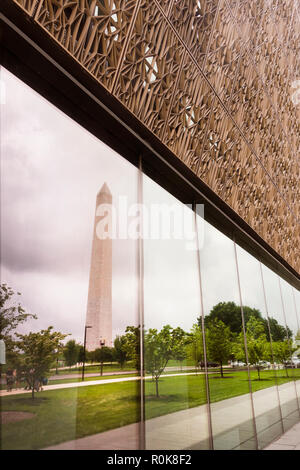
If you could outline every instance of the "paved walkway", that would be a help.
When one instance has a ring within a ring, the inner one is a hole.
[[[64,375],[63,370],[58,374],[54,374],[49,377],[49,381],[56,380],[64,380],[80,378],[82,377],[82,372],[76,373],[65,373]],[[102,377],[107,376],[112,376],[129,375],[138,374],[139,371],[135,370],[124,370],[122,371],[103,372]],[[182,368],[175,366],[165,367],[165,372],[190,370],[194,370],[196,368],[193,366],[182,366]],[[84,377],[86,378],[97,377],[101,377],[98,371],[93,373],[85,372]],[[1,377],[0,384],[6,385],[6,379],[3,377]],[[199,370],[198,373],[202,373]]]
[[[280,412],[276,400],[279,396],[285,427],[289,428],[299,422],[299,416],[294,382],[288,382],[278,387],[278,396],[276,387],[271,387],[253,393],[253,401],[256,419],[256,424],[260,448],[271,450],[276,446],[283,450],[299,449],[300,439],[300,424],[292,428],[279,438],[279,440],[269,444],[272,433],[275,439],[283,432],[280,417]],[[152,450],[207,449],[209,436],[207,406],[203,405],[154,418],[146,421],[146,440],[147,448]],[[255,449],[255,442],[251,410],[251,404],[249,395],[243,395],[211,404],[211,415],[215,449]],[[66,449],[87,450],[126,449],[130,450],[139,448],[140,423],[133,424],[90,436],[63,443],[49,448],[60,450]],[[141,380],[139,376],[131,377],[115,378],[73,383],[49,385],[43,389],[50,390],[98,385],[110,383]],[[15,390],[11,392],[0,391],[0,396],[30,393],[32,391]],[[296,381],[298,396],[300,396],[300,381]],[[167,376],[181,376],[182,374],[174,373]],[[183,375],[194,375],[194,372],[187,372]],[[148,375],[145,379],[152,379]]]
[[[187,409],[145,421],[146,441],[146,448],[153,450],[182,450],[186,449],[201,450],[208,449],[209,430],[206,404],[198,407]],[[214,448],[223,450],[230,449],[242,450],[247,449],[255,450],[256,444],[251,416],[251,407],[249,395],[243,395],[211,404],[212,423],[214,438]],[[47,448],[51,450],[133,450],[139,448],[138,442],[141,423],[136,423],[109,431],[55,445]],[[274,438],[282,433],[279,409],[274,406],[274,400],[275,386],[253,393],[255,412],[257,418],[260,448],[265,448],[270,441],[270,437],[274,432]],[[295,390],[293,382],[279,386],[281,404],[290,414],[285,417],[291,419],[294,411],[294,420],[300,420],[295,399]],[[296,440],[296,434],[289,430],[287,436]]]
[[[43,391],[62,389],[71,388],[84,387],[88,386],[101,385],[112,383],[130,381],[136,381],[142,378],[139,376],[135,376],[133,377],[115,378],[107,379],[103,379],[93,380],[81,382],[75,382],[58,384],[50,385],[43,386]],[[25,390],[23,388],[15,389],[10,392],[6,390],[0,390],[0,398],[4,396],[9,396],[27,393],[31,393],[31,390]],[[195,375],[195,372],[187,372],[185,373],[180,373],[168,374],[164,376],[168,377],[192,375]],[[152,379],[152,376],[146,376],[145,379]]]
[[[295,425],[278,439],[273,442],[263,450],[300,450],[300,423],[298,423]]]

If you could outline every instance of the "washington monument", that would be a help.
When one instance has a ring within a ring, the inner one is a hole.
[[[112,195],[106,183],[105,182],[97,195],[96,200],[96,206],[92,247],[87,308],[86,319],[86,326],[91,327],[86,330],[86,350],[91,351],[104,346],[112,347],[112,238],[107,238],[101,239],[97,234],[97,224],[104,218],[98,215],[99,206],[106,205],[106,207],[112,205]],[[106,219],[110,224],[111,211],[105,214]]]

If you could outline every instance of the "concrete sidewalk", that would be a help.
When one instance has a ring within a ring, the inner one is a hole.
[[[153,450],[204,450],[209,448],[209,431],[207,409],[207,404],[187,409],[150,419],[145,421],[146,441],[146,448]],[[243,395],[211,404],[211,412],[214,435],[214,448],[222,450],[256,450],[256,445],[251,415],[250,400],[248,395]],[[92,450],[123,449],[132,450],[137,449],[140,422],[133,424],[47,447],[52,450]],[[260,448],[264,449],[270,446],[272,427],[274,439],[282,433],[281,423],[278,422],[278,409],[274,409],[273,394],[276,388],[271,386],[270,388],[254,392],[257,421],[257,430],[260,435]],[[293,383],[287,383],[280,386],[281,398],[281,406],[291,406],[297,413],[297,406],[294,395],[295,391]],[[296,447],[300,439],[299,427],[295,432],[291,429],[280,438],[287,440],[287,445]],[[267,436],[262,435],[268,426]],[[300,419],[298,413],[294,422]]]
[[[264,450],[300,450],[300,422],[296,424],[279,438],[266,447]]]
[[[92,386],[109,384],[113,383],[131,381],[136,381],[141,380],[141,376],[135,376],[133,377],[117,378],[107,379],[89,380],[91,381],[78,382],[64,383],[60,384],[48,385],[43,386],[43,391],[38,392],[36,393],[41,393],[44,391],[56,390],[61,389],[74,388]],[[5,390],[0,390],[0,397],[31,393],[31,390],[26,390],[19,388],[21,389],[16,389],[9,392]],[[192,375],[196,374],[193,372],[188,372],[184,373],[178,373],[162,375],[161,377],[170,377]],[[152,379],[152,376],[146,376],[145,379],[146,380]],[[199,375],[204,373],[198,373]]]

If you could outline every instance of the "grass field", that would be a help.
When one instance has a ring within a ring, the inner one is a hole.
[[[3,449],[36,449],[73,439],[101,432],[135,422],[139,421],[139,381],[124,382],[42,392],[36,395],[35,401],[25,394],[2,397],[1,402],[2,411],[27,411],[35,414],[34,418],[4,425],[2,429],[1,443]],[[206,400],[204,375],[180,375],[176,377],[169,377],[165,375],[159,381],[160,398],[155,398],[155,384],[148,379],[145,384],[146,394],[145,402],[147,419],[204,404]],[[248,377],[246,371],[227,371],[224,379],[219,378],[219,374],[211,374],[209,382],[212,403],[218,401],[248,393]],[[272,386],[275,382],[274,371],[261,371],[261,381],[257,380],[257,375],[254,370],[251,374],[253,391]],[[277,379],[279,384],[289,381],[292,377],[286,378],[285,371],[277,371]],[[300,369],[292,371],[300,380]]]

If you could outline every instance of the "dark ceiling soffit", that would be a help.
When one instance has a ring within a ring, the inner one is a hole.
[[[143,156],[143,171],[150,177],[184,203],[205,203],[205,219],[230,237],[265,264],[278,273],[291,284],[300,290],[300,275],[281,257],[240,217],[149,131],[115,98],[102,86],[54,40],[24,12],[10,1],[1,0],[0,10],[4,15],[1,19],[0,39],[1,43],[1,64],[73,119],[136,166],[138,166],[139,156]]]

